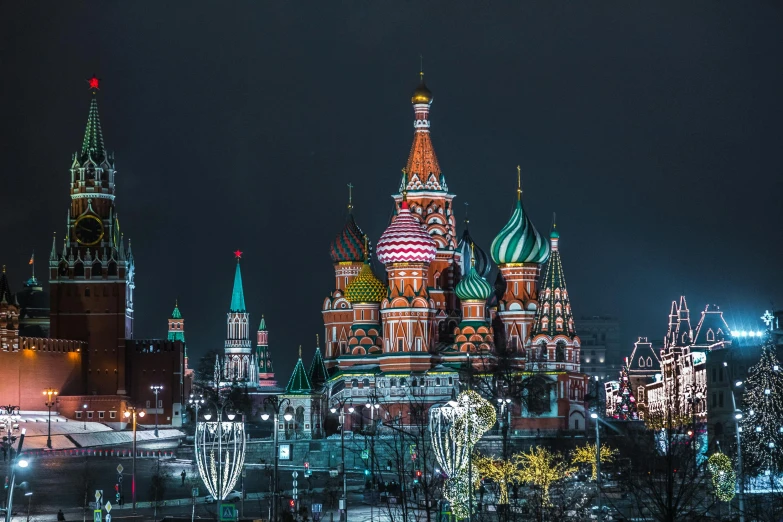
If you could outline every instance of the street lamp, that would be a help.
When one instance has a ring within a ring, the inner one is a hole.
[[[87,410],[88,406],[85,402],[85,404],[83,404],[83,411],[84,423],[83,428],[86,432],[87,429],[86,422],[87,414]]]
[[[132,417],[132,427],[133,435],[132,450],[133,454],[132,459],[132,503],[133,513],[136,514],[136,485],[135,478],[136,456],[136,441],[137,421],[137,417],[142,418],[146,415],[145,411],[139,409],[134,406],[126,406],[126,411],[124,412],[124,416],[127,420]]]
[[[195,415],[196,423],[198,420],[198,413],[199,409],[205,402],[203,395],[199,394],[198,395],[191,393],[189,397],[189,401],[188,401],[191,406],[195,408]]]
[[[735,388],[740,388],[743,384],[742,380],[737,380],[731,390],[732,405],[735,419],[735,433],[737,449],[737,465],[739,472],[739,481],[740,479],[738,500],[739,506],[739,522],[745,522],[744,499],[744,475],[742,459],[741,440],[740,434],[741,430],[739,423],[743,416],[740,410],[737,409],[735,394]]]
[[[29,522],[30,518],[30,509],[33,492],[30,491],[25,493],[25,496],[28,497],[28,502],[27,519]]]
[[[345,447],[344,443],[345,423],[345,409],[344,407],[349,398],[337,399],[333,406],[329,410],[334,414],[339,411],[339,416],[341,435],[341,453],[343,480],[343,498],[340,499],[340,508],[343,512],[343,516],[342,520],[346,521],[348,520],[347,497],[347,475],[345,465]],[[351,405],[348,409],[349,413],[353,413],[355,408]]]
[[[12,510],[13,496],[15,484],[16,472],[16,467],[27,468],[30,462],[24,458],[20,458],[20,454],[22,449],[26,431],[26,428],[23,428],[20,435],[18,447],[11,464],[11,471],[10,484],[6,504],[6,516],[5,518],[6,522],[11,522],[12,518]],[[8,408],[3,408],[7,411],[8,411]],[[18,407],[16,411],[18,412]]]
[[[158,394],[162,391],[163,387],[162,385],[153,385],[149,387],[155,395],[155,428],[154,433],[155,437],[159,437],[158,426],[158,408],[159,404],[158,399]]]
[[[503,457],[507,458],[508,435],[511,421],[511,412],[510,407],[512,402],[511,398],[497,398],[499,414],[498,417],[498,422],[502,432],[503,440]]]
[[[273,487],[271,517],[271,522],[276,521],[278,502],[278,460],[279,456],[278,439],[279,415],[284,405],[291,404],[289,399],[280,400],[277,395],[272,395],[264,399],[264,405],[265,411],[260,417],[265,421],[269,420],[270,416],[265,410],[271,409],[273,413],[273,438],[274,464]],[[290,422],[293,416],[287,409],[283,415],[286,422]]]
[[[599,418],[597,413],[594,412],[589,415],[595,420],[596,438],[596,473],[597,471],[596,480],[597,495],[598,507],[598,517],[601,518],[602,514],[601,483],[602,484],[600,451],[600,441]]]
[[[51,388],[48,388],[42,392],[46,398],[45,403],[48,409],[48,429],[47,448],[52,449],[51,438],[51,408],[55,405],[56,401],[57,391]]]

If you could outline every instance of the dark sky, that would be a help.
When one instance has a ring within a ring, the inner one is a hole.
[[[770,303],[783,304],[783,283],[780,276],[783,89],[783,9],[779,2],[300,2],[296,1],[168,2],[24,2],[4,2],[0,16],[0,180],[0,216],[5,238],[0,256],[17,291],[28,274],[26,263],[33,248],[41,261],[47,259],[53,231],[64,233],[71,153],[81,146],[90,96],[85,80],[94,73],[103,80],[99,103],[106,146],[117,153],[119,215],[137,262],[136,337],[162,337],[175,299],[179,298],[192,357],[223,344],[234,266],[232,250],[242,249],[245,295],[254,325],[265,313],[280,381],[286,383],[300,343],[309,353],[322,326],[320,308],[334,281],[327,247],[344,222],[348,181],[355,185],[356,220],[375,242],[384,229],[413,135],[410,95],[418,80],[419,54],[423,54],[427,82],[435,96],[432,112],[433,141],[451,191],[470,203],[472,236],[485,250],[508,218],[515,200],[516,164],[522,165],[525,206],[539,230],[546,233],[556,210],[572,306],[577,315],[610,314],[621,318],[626,346],[638,335],[662,338],[670,301],[685,291],[693,312],[715,302],[726,311],[730,325],[753,324]]]

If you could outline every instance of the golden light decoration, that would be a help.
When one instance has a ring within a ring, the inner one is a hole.
[[[523,452],[515,454],[513,458],[521,470],[520,475],[522,481],[541,488],[543,505],[550,506],[549,488],[553,483],[563,479],[575,472],[576,468],[569,466],[560,454],[539,446],[527,453]]]
[[[585,445],[577,447],[572,453],[571,456],[572,463],[577,464],[589,464],[592,468],[591,480],[595,481],[597,477],[596,452],[596,448],[595,444],[586,443]],[[600,447],[600,459],[602,464],[612,462],[617,452],[607,446],[604,445]]]
[[[508,487],[523,481],[522,469],[519,466],[519,460],[515,459],[506,460],[499,458],[477,454],[474,454],[472,461],[476,472],[473,477],[474,479],[474,487],[478,489],[481,483],[481,479],[488,479],[494,482],[498,486],[499,490],[498,504],[509,504]]]
[[[708,458],[707,465],[709,470],[712,475],[712,483],[715,491],[715,495],[723,502],[727,502],[733,499],[735,492],[736,476],[732,462],[730,458],[721,452],[717,452]]]

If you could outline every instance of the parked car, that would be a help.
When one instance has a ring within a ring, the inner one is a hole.
[[[223,502],[237,502],[241,501],[242,497],[241,493],[235,490],[229,493],[226,497]],[[212,495],[207,495],[205,498],[205,503],[213,503],[216,501]]]

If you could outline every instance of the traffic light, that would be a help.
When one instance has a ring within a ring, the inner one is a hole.
[[[289,500],[289,506],[291,511],[294,512],[295,510],[295,501],[296,500],[293,499]]]
[[[312,473],[311,468],[310,470],[309,462],[304,462],[304,476],[306,477],[310,477]]]
[[[369,476],[370,475],[370,471],[369,469],[365,469],[364,472],[365,476]]]
[[[422,477],[422,471],[417,469],[414,473],[414,484],[417,484]]]

